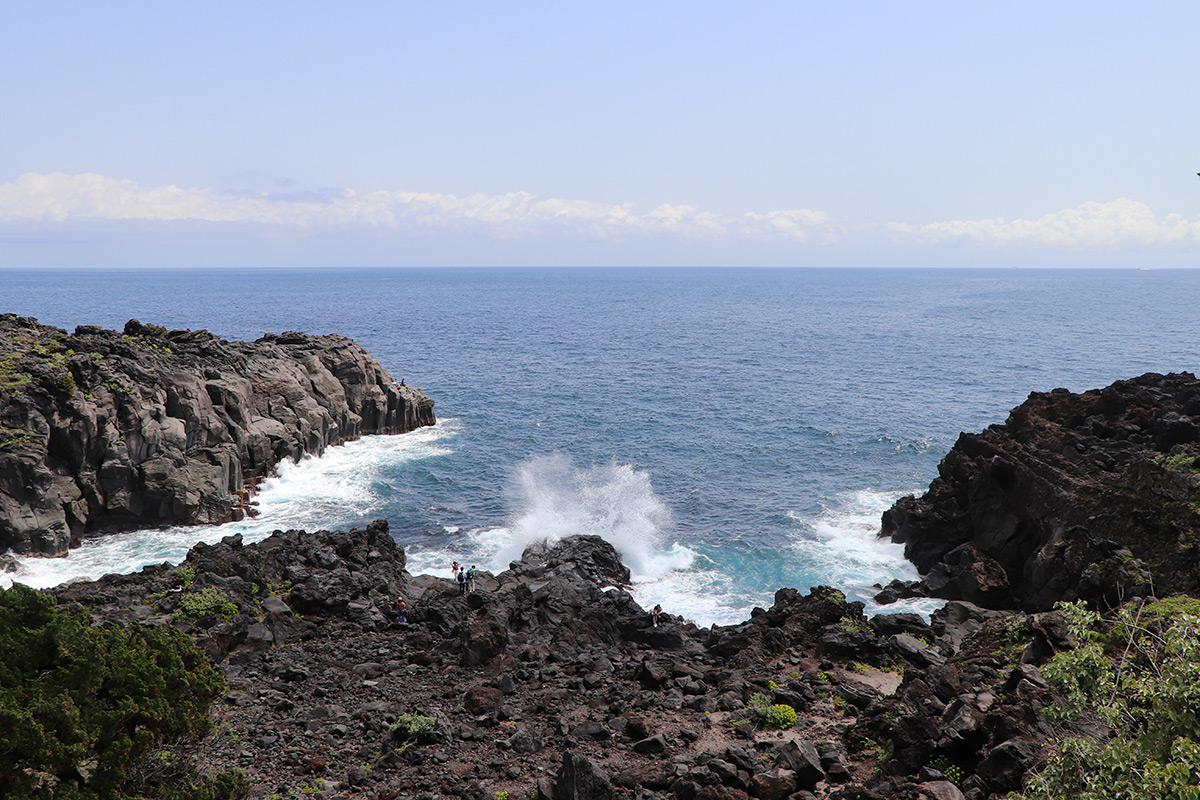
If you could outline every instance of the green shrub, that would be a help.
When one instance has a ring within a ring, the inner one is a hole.
[[[1184,452],[1175,455],[1162,457],[1160,463],[1168,469],[1178,471],[1183,471],[1195,473],[1200,472],[1200,458],[1193,453]]]
[[[226,622],[230,621],[238,616],[239,610],[236,604],[223,592],[215,588],[209,587],[182,597],[173,615],[173,619],[178,622],[194,622],[207,617],[213,617]]]
[[[769,729],[777,729],[781,730],[790,728],[794,726],[797,720],[797,714],[793,707],[783,704],[776,704],[769,707],[765,712],[763,726]]]
[[[166,800],[211,800],[244,795],[244,780],[230,774],[213,780],[174,782],[169,790],[144,783],[146,758],[160,741],[203,736],[209,728],[208,705],[225,685],[192,640],[175,628],[101,628],[91,626],[89,616],[80,609],[59,610],[47,595],[19,585],[0,591],[0,784],[9,796],[45,800],[113,800],[126,797],[159,798]]]
[[[435,718],[414,713],[407,713],[399,716],[396,722],[391,728],[392,733],[395,738],[403,740],[419,740],[427,738],[434,731],[436,724]]]
[[[1047,800],[1070,797],[1080,800],[1105,800],[1116,797],[1132,800],[1200,800],[1200,617],[1191,615],[1191,602],[1169,600],[1144,606],[1138,601],[1122,607],[1107,637],[1094,629],[1100,618],[1080,603],[1059,604],[1068,614],[1072,634],[1080,643],[1077,649],[1056,654],[1043,668],[1043,675],[1066,699],[1065,714],[1106,721],[1108,728],[1100,737],[1065,736],[1052,744],[1045,767],[1029,780],[1024,794],[1011,796],[1023,800]],[[1104,640],[1113,643],[1112,652],[1105,653],[1101,645]],[[1113,641],[1113,631],[1124,631],[1123,640]]]
[[[930,762],[930,766],[934,769],[942,773],[944,778],[957,786],[961,785],[964,778],[964,772],[962,768],[950,762],[948,758],[944,755],[939,755]]]
[[[769,698],[763,694],[754,694],[747,707],[748,715],[761,727],[769,729],[786,729],[792,727],[796,722],[797,717],[795,709],[790,706],[782,704],[771,705]]]

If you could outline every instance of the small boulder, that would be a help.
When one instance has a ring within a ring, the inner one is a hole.
[[[462,666],[475,666],[488,663],[505,650],[509,641],[507,628],[498,622],[488,619],[473,619],[461,625],[460,642],[462,649],[461,660]]]
[[[591,759],[567,750],[563,755],[562,765],[555,781],[555,791],[552,796],[558,800],[610,800],[613,796],[613,786],[607,774]]]
[[[665,737],[661,734],[657,734],[634,743],[632,749],[637,753],[650,755],[659,754],[665,751],[667,747]]]
[[[474,716],[481,716],[491,714],[497,710],[503,693],[498,688],[487,686],[475,686],[468,690],[464,696],[463,705],[466,711]]]
[[[922,795],[929,800],[964,800],[964,796],[960,789],[954,784],[948,781],[942,780],[921,783],[918,788]]]
[[[776,750],[774,766],[785,770],[791,774],[797,786],[803,789],[812,789],[817,783],[825,778],[825,771],[822,766],[822,760],[814,744],[806,740],[794,741],[786,741]]]
[[[797,788],[796,774],[790,770],[777,767],[760,773],[752,777],[749,783],[749,794],[761,800],[783,800],[792,794]]]

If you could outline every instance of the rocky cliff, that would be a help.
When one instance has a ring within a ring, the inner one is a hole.
[[[921,498],[905,497],[883,516],[883,533],[905,544],[905,553],[923,574],[924,589],[938,597],[969,600],[987,606],[1045,610],[1059,600],[1085,599],[1109,606],[1135,595],[1197,593],[1200,583],[1200,380],[1189,374],[1148,374],[1077,395],[1062,389],[1032,394],[1005,422],[977,434],[963,434],[939,466],[939,475]]]
[[[173,330],[130,321],[121,333],[83,325],[70,334],[28,318],[1,315],[0,332],[0,550],[60,556],[89,533],[167,524],[220,523],[247,511],[247,492],[281,460],[320,453],[327,447],[373,433],[401,433],[434,423],[433,402],[415,387],[396,385],[386,370],[358,344],[346,337],[282,333],[251,342],[229,342],[204,331]]]

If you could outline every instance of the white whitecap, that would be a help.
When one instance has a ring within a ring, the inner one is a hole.
[[[689,567],[695,553],[679,545],[666,543],[674,522],[670,510],[655,492],[648,472],[615,462],[579,469],[563,454],[528,458],[517,469],[513,486],[517,509],[508,528],[511,538],[496,554],[500,560],[517,558],[530,543],[543,540],[553,542],[574,534],[598,535],[617,548],[635,581],[655,580],[670,572]]]
[[[789,516],[797,522],[800,531],[791,545],[808,573],[818,576],[819,582],[842,588],[849,597],[876,607],[872,599],[875,584],[885,584],[896,578],[913,580],[919,577],[915,568],[904,556],[903,546],[879,536],[881,515],[905,492],[883,492],[866,489],[841,493],[817,515],[807,516],[789,512]]]

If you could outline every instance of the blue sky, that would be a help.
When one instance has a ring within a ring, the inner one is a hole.
[[[1200,4],[724,3],[489,4],[321,3],[1,3],[0,14],[0,266],[161,266],[531,264],[683,264],[1177,267],[1200,264],[1200,110],[1195,82],[1200,72]]]

